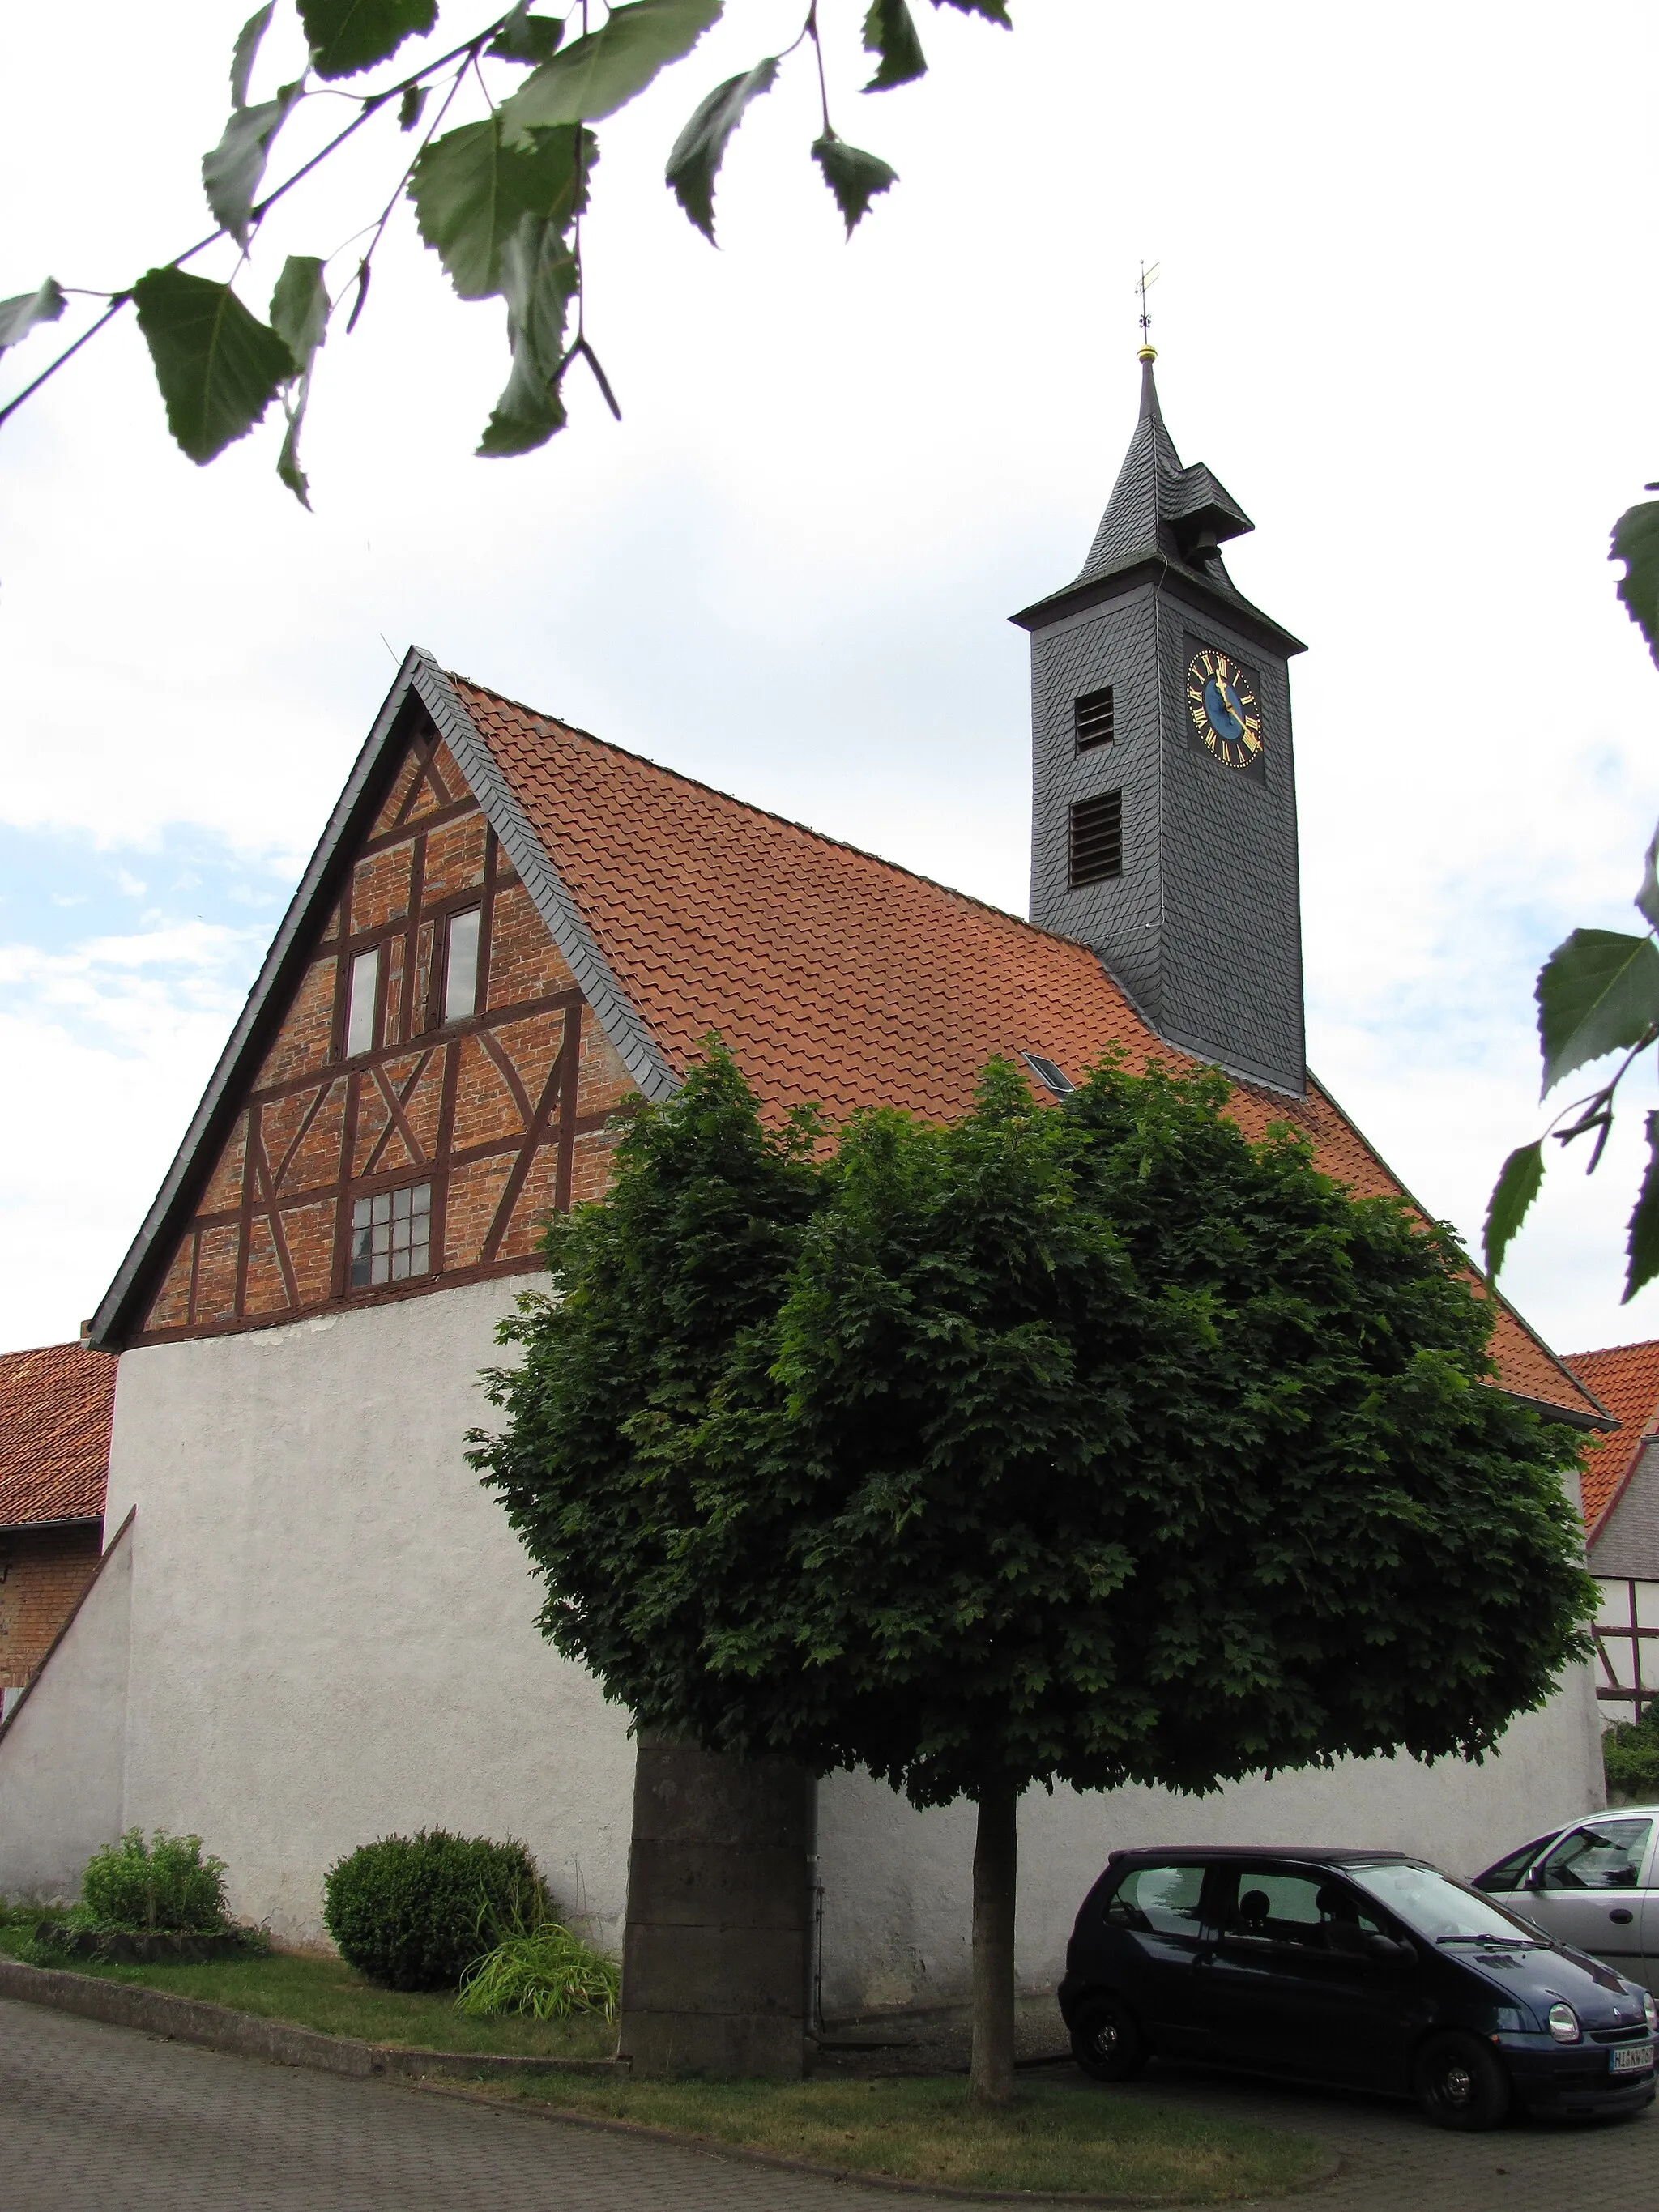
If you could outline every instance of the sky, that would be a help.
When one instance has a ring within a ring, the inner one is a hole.
[[[93,1310],[137,1229],[404,647],[684,772],[1012,909],[1024,910],[1029,830],[1028,641],[1005,619],[1080,567],[1133,424],[1136,270],[1149,260],[1164,412],[1184,460],[1208,462],[1258,526],[1228,556],[1239,587],[1310,646],[1292,665],[1310,1065],[1424,1206],[1474,1241],[1501,1159],[1541,1127],[1531,981],[1571,927],[1639,927],[1631,902],[1659,802],[1659,680],[1614,597],[1607,531],[1659,468],[1649,101],[1657,41],[1650,8],[1401,4],[1380,15],[1288,0],[1132,10],[1092,0],[1011,0],[1014,33],[913,0],[933,70],[921,84],[866,98],[860,0],[822,0],[833,122],[901,175],[849,244],[808,155],[817,98],[803,52],[733,141],[718,195],[719,251],[694,233],[661,183],[666,149],[707,89],[795,37],[801,0],[728,0],[724,21],[629,111],[605,125],[586,242],[590,332],[623,407],[620,425],[579,380],[570,429],[526,460],[482,461],[471,451],[507,372],[501,305],[458,301],[404,208],[392,216],[360,327],[325,346],[307,433],[312,514],[276,483],[275,422],[199,471],[173,447],[138,332],[121,318],[0,432],[0,1349],[67,1339]],[[76,15],[73,137],[64,128],[62,23],[40,9],[0,21],[0,292],[121,284],[204,234],[198,162],[223,127],[229,50],[248,0],[175,0],[165,15],[90,0]],[[1621,1306],[1623,1224],[1640,1174],[1648,1073],[1595,1180],[1559,1160],[1504,1278],[1510,1298],[1562,1351],[1659,1335],[1659,1285]],[[388,123],[283,204],[238,283],[260,313],[286,252],[324,253],[337,294],[410,150]],[[301,109],[279,144],[278,177],[351,112],[333,98]],[[88,319],[82,302],[0,365],[9,394]],[[255,94],[293,70],[291,8]],[[475,27],[449,0],[437,37]]]

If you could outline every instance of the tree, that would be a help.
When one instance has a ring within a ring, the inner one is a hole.
[[[524,1361],[489,1378],[507,1426],[474,1452],[546,1584],[543,1632],[647,1726],[684,1729],[713,1751],[795,1759],[817,1774],[862,1765],[923,1807],[975,1799],[974,2093],[995,2102],[1012,2095],[1016,1801],[1033,1784],[1107,1790],[1132,1781],[1203,1793],[1240,1776],[1392,1751],[1479,1759],[1588,1647],[1578,1627],[1594,1598],[1564,1482],[1574,1440],[1486,1386],[1492,1314],[1444,1227],[1423,1227],[1395,1200],[1352,1201],[1287,1127],[1251,1144],[1227,1116],[1224,1079],[1101,1065],[1060,1109],[1037,1105],[1012,1066],[992,1062],[969,1115],[945,1128],[890,1110],[855,1117],[830,1152],[810,1114],[769,1132],[732,1060],[714,1044],[673,1101],[641,1110],[621,1146],[609,1200],[550,1224],[550,1294],[531,1296],[501,1332]]]
[[[522,0],[402,76],[355,96],[356,116],[271,191],[261,191],[276,140],[307,104],[390,61],[409,40],[436,33],[439,0],[295,0],[307,58],[297,76],[256,101],[249,97],[277,0],[265,0],[239,32],[229,62],[231,112],[220,142],[200,162],[214,230],[114,293],[69,288],[104,304],[95,320],[0,410],[0,424],[130,304],[147,342],[175,442],[200,465],[250,432],[279,398],[287,425],[276,465],[282,482],[309,506],[298,442],[317,359],[334,308],[350,295],[348,336],[365,310],[375,252],[404,194],[461,299],[504,301],[512,369],[477,450],[486,458],[520,454],[538,447],[565,426],[565,374],[583,362],[614,414],[621,410],[585,328],[581,229],[599,150],[591,124],[615,114],[690,52],[724,11],[726,0],[614,0],[597,23],[602,0],[571,0],[566,14],[536,13]],[[809,50],[817,65],[822,130],[809,148],[850,235],[875,198],[898,181],[886,161],[848,143],[832,126],[816,0],[793,44],[719,84],[700,100],[668,155],[665,181],[693,224],[714,244],[714,188],[730,141],[753,100],[770,90],[786,61]],[[356,264],[332,295],[323,257],[287,257],[263,324],[234,289],[269,210],[317,171],[365,125],[396,120],[392,185],[383,209],[338,250]],[[869,0],[861,42],[876,64],[866,92],[883,92],[921,78],[928,68],[908,0]],[[0,301],[0,354],[65,313],[67,290],[50,276],[32,291]],[[185,268],[223,239],[240,250],[229,281],[209,280]],[[1007,28],[1007,0],[932,0]]]
[[[1487,1266],[1494,1280],[1544,1181],[1546,1141],[1552,1137],[1564,1148],[1583,1138],[1593,1139],[1586,1173],[1595,1172],[1612,1129],[1620,1088],[1636,1064],[1659,1044],[1659,830],[1655,830],[1633,903],[1650,927],[1645,935],[1579,927],[1553,951],[1537,977],[1534,991],[1546,1098],[1569,1074],[1616,1051],[1623,1055],[1608,1079],[1559,1111],[1542,1137],[1516,1148],[1506,1159],[1489,1200],[1483,1241]],[[1609,558],[1626,565],[1617,594],[1647,641],[1650,657],[1659,665],[1659,501],[1629,508],[1613,526]],[[1649,1160],[1627,1228],[1625,1304],[1659,1273],[1659,1111],[1644,1116]]]

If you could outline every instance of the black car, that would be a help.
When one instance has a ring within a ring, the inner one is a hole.
[[[1126,2079],[1152,2057],[1191,2059],[1416,2097],[1431,2120],[1458,2130],[1497,2125],[1511,2109],[1613,2114],[1639,2111],[1655,2099],[1656,2006],[1650,1994],[1588,1955],[1557,1943],[1514,1912],[1417,1858],[1376,1850],[1188,1848],[1115,1851],[1079,1912],[1058,1996],[1079,2063],[1098,2080]]]

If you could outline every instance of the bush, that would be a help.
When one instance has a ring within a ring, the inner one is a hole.
[[[616,2018],[621,1977],[617,1965],[591,1950],[569,1929],[550,1918],[536,1925],[506,1933],[492,1950],[465,1970],[455,2005],[464,2014],[483,2018],[508,2014],[528,2015],[538,2021],[565,2020],[576,2011],[599,2011],[610,2021]]]
[[[497,1942],[497,1929],[535,1924],[546,1917],[546,1895],[532,1858],[521,1844],[461,1838],[437,1829],[409,1838],[388,1837],[359,1848],[331,1869],[325,1881],[324,1923],[344,1960],[371,1979],[392,1989],[414,1990],[456,1985],[468,1967]]]
[[[1639,1723],[1616,1724],[1604,1734],[1602,1743],[1605,1777],[1608,1789],[1631,1799],[1644,1800],[1659,1796],[1659,1705],[1650,1705]]]
[[[142,1829],[135,1827],[92,1856],[82,1879],[82,1914],[88,1924],[129,1932],[218,1933],[227,1926],[223,1881],[225,1863],[216,1856],[203,1857],[202,1839],[197,1836],[173,1837],[158,1829],[147,1846]]]

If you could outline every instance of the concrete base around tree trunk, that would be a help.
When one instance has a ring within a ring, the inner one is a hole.
[[[619,2052],[638,2075],[711,2073],[798,2078],[803,2071],[810,1916],[807,1856],[811,1784],[801,1770],[780,1761],[743,1763],[647,1735],[639,1741],[623,1960]]]

